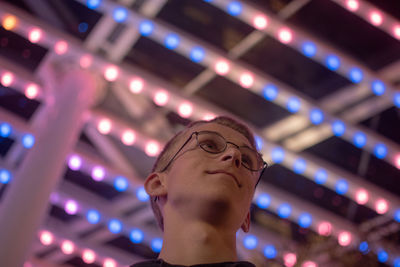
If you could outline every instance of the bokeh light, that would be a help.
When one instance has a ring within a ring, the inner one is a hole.
[[[340,246],[346,246],[350,245],[350,244],[352,241],[352,237],[351,233],[346,231],[343,231],[338,234],[338,242]]]
[[[127,129],[129,130],[126,130],[122,133],[121,140],[123,144],[129,146],[133,144],[134,144],[135,140],[136,140],[136,136],[134,131]]]

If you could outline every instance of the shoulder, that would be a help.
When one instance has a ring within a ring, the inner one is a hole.
[[[245,261],[240,261],[236,262],[226,262],[216,263],[204,264],[194,265],[191,267],[255,267],[255,265],[249,262]]]

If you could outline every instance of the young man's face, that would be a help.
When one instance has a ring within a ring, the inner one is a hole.
[[[208,211],[214,209],[218,212],[217,217],[221,214],[218,210],[226,212],[224,218],[226,226],[236,230],[241,227],[247,231],[248,225],[243,226],[243,223],[249,224],[249,209],[254,193],[254,189],[259,173],[250,171],[241,164],[241,153],[234,145],[229,144],[224,152],[216,154],[209,153],[197,146],[196,137],[194,134],[189,142],[178,155],[167,172],[164,172],[168,203],[173,206],[187,208],[189,213],[194,210],[199,212],[198,216],[209,216]],[[181,145],[186,141],[193,132],[208,131],[216,132],[223,136],[226,140],[240,146],[245,146],[252,147],[247,138],[240,133],[226,126],[214,123],[209,123],[196,126],[189,130],[186,134],[182,136],[174,149],[178,150]]]

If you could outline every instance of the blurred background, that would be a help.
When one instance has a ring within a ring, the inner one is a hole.
[[[0,4],[0,191],[0,266],[127,266],[135,262],[157,257],[162,245],[162,235],[155,222],[143,183],[164,143],[190,121],[228,114],[249,124],[257,135],[257,146],[270,166],[264,174],[256,191],[252,207],[252,226],[249,233],[237,232],[237,247],[240,259],[250,261],[259,266],[400,266],[400,2],[393,0],[146,0],[2,0]]]

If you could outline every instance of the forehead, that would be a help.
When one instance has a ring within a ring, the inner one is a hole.
[[[201,131],[213,131],[218,133],[223,136],[226,140],[234,143],[240,146],[244,146],[245,145],[249,147],[252,147],[251,143],[248,140],[244,135],[237,131],[227,126],[216,123],[204,123],[206,124],[195,125],[194,127],[190,128],[186,134],[186,136],[188,136],[192,133],[196,131],[198,132]]]

